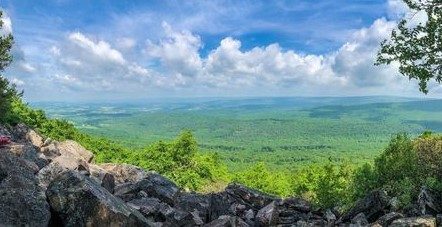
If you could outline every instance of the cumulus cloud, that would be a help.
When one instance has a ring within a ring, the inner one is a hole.
[[[123,89],[122,85],[129,83],[138,83],[150,77],[150,71],[137,63],[131,62],[124,58],[123,54],[111,46],[108,42],[101,40],[95,40],[80,32],[75,32],[68,35],[67,39],[58,46],[51,47],[49,51],[56,66],[50,77],[51,81],[72,89],[81,90],[114,90]]]
[[[323,55],[311,55],[298,53],[293,50],[285,50],[276,43],[261,47],[256,47],[245,51],[241,50],[241,41],[230,37],[222,39],[218,47],[214,49],[204,58],[199,54],[202,44],[200,37],[188,31],[175,31],[167,24],[163,24],[166,36],[157,43],[148,42],[147,52],[149,56],[159,60],[166,71],[173,80],[179,80],[176,86],[192,84],[223,89],[241,89],[249,87],[262,88],[272,88],[295,89],[299,87],[308,87],[320,90],[334,88],[334,92],[337,94],[344,89],[378,88],[382,89],[405,80],[397,75],[397,66],[393,65],[380,67],[374,66],[375,57],[381,41],[389,36],[396,23],[383,18],[377,20],[369,27],[354,32],[349,41],[335,52]]]

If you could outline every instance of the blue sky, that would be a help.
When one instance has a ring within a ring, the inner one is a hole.
[[[37,1],[15,0],[2,1],[0,5],[6,13],[5,30],[10,30],[15,38],[14,56],[16,60],[5,75],[25,90],[26,98],[33,101],[52,100],[70,100],[131,99],[163,97],[224,96],[309,96],[392,95],[420,96],[414,83],[396,75],[397,66],[374,67],[372,63],[380,40],[387,38],[397,19],[407,11],[399,0],[372,0],[346,1],[342,0],[294,1],[94,1],[53,0]],[[434,85],[432,96],[440,94],[441,86]]]

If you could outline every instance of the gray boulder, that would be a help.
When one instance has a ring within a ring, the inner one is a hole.
[[[25,160],[15,156],[9,152],[4,150],[0,152],[0,226],[47,226],[50,219],[50,211],[49,204],[47,203],[44,191],[38,184],[34,174],[34,169],[30,168],[28,164]]]
[[[46,194],[53,211],[53,215],[66,226],[154,226],[154,223],[148,221],[142,214],[126,205],[119,199],[115,197],[88,177],[72,171],[68,171],[53,181],[48,188]]]
[[[86,175],[89,175],[89,164],[82,159],[78,159],[73,157],[65,156],[59,156],[54,158],[52,162],[43,168],[38,172],[37,176],[39,183],[43,188],[47,188],[50,183],[55,179],[66,172],[74,170]]]
[[[385,191],[381,190],[374,190],[367,195],[363,198],[357,201],[355,205],[339,219],[343,222],[347,222],[354,218],[354,217],[360,213],[362,213],[366,216],[367,220],[371,223],[376,221],[380,217],[388,212],[388,209],[390,205],[390,199],[387,195]]]
[[[259,210],[267,205],[277,198],[264,193],[239,184],[233,183],[228,185],[225,190],[227,193],[237,200],[241,204],[245,204],[255,209],[253,210]]]
[[[77,142],[70,140],[65,140],[67,141],[60,142],[57,146],[58,149],[61,155],[61,156],[74,157],[78,159],[82,159],[88,163],[90,163],[94,157],[93,153],[87,150],[79,144]]]
[[[114,176],[103,169],[95,165],[90,164],[89,167],[90,177],[94,180],[100,185],[109,191],[109,192],[114,193],[115,184],[115,180]]]
[[[151,173],[139,167],[133,165],[125,164],[119,164],[107,163],[105,164],[100,164],[99,167],[113,175],[115,179],[115,183],[117,184],[128,183],[126,182],[134,183],[139,181],[149,176]]]
[[[125,201],[129,201],[140,198],[145,197],[150,197],[157,198],[166,203],[170,205],[174,204],[175,199],[180,191],[180,188],[176,184],[164,177],[156,173],[151,173],[145,178],[135,183],[126,183],[118,185],[115,188],[114,194],[121,198]]]

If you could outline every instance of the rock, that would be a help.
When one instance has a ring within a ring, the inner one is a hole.
[[[52,162],[43,168],[38,172],[37,176],[39,183],[43,188],[47,188],[50,183],[56,178],[61,175],[69,171],[74,170],[78,171],[86,175],[89,175],[89,165],[82,159],[78,159],[71,157],[64,156],[60,156],[55,158]]]
[[[12,135],[13,140],[17,142],[26,142],[26,134],[28,133],[29,129],[25,124],[20,123],[13,127],[11,137]]]
[[[28,166],[27,162],[7,151],[2,151],[0,155],[0,226],[47,226],[50,219],[50,209],[45,197],[44,190],[39,186],[34,174],[34,170]]]
[[[389,199],[385,191],[381,190],[375,190],[370,192],[367,196],[357,201],[355,205],[346,213],[342,216],[340,220],[344,222],[348,222],[360,213],[364,213],[367,219],[370,223],[376,221],[380,217],[386,213],[386,210],[389,206]]]
[[[139,211],[148,219],[153,222],[160,222],[169,223],[170,225],[183,226],[193,226],[197,225],[192,214],[189,212],[183,211],[172,207],[156,198],[143,198],[139,199],[136,199],[126,203],[133,208]],[[202,221],[199,221],[200,224],[203,224]]]
[[[239,218],[237,217],[224,215],[222,216],[221,216],[217,219],[203,226],[208,227],[248,227],[249,225]]]
[[[61,155],[61,154],[58,148],[57,149],[58,143],[59,142],[53,142],[43,146],[40,150],[40,152],[44,154],[47,158],[52,160],[53,159]]]
[[[153,226],[154,224],[146,219],[142,214],[126,205],[119,199],[115,197],[106,190],[87,177],[72,171],[68,171],[54,180],[48,187],[46,194],[53,211],[53,215],[57,216],[64,226]]]
[[[376,222],[377,223],[382,226],[389,226],[393,221],[397,219],[402,218],[405,216],[400,213],[395,212],[391,212],[389,213],[388,213],[379,218]]]
[[[229,184],[225,191],[236,199],[240,201],[239,203],[244,204],[250,206],[256,210],[259,210],[270,203],[276,198],[267,194],[258,191],[239,184],[234,183],[230,184]]]
[[[368,224],[368,221],[364,213],[361,213],[357,214],[353,219],[352,217],[351,224],[359,225],[357,226],[363,226]]]
[[[267,226],[276,225],[278,222],[278,218],[279,214],[276,205],[276,201],[272,202],[263,208],[259,210],[255,218],[257,223],[262,226]]]
[[[417,201],[419,209],[419,211],[421,215],[435,215],[442,211],[440,203],[442,200],[436,197],[436,195],[426,187],[422,187],[418,196],[418,201]]]
[[[437,214],[436,217],[437,226],[442,226],[442,214]]]
[[[336,223],[337,218],[335,214],[329,209],[327,209],[324,214],[324,218],[327,222],[328,224],[333,225],[334,225],[335,221]]]
[[[39,148],[43,145],[43,138],[33,130],[31,129],[29,129],[25,136],[26,140],[30,142],[33,145]]]
[[[209,222],[210,202],[210,200],[208,196],[195,193],[178,193],[180,194],[176,197],[174,206],[179,209],[187,211],[192,212],[192,213],[196,219],[199,219],[204,223]],[[198,222],[198,220],[194,221]]]
[[[112,174],[115,178],[115,182],[116,184],[120,184],[130,182],[134,183],[139,181],[147,177],[152,173],[148,172],[143,169],[133,165],[125,164],[121,164],[105,163],[107,164],[103,164],[99,165],[99,167]]]
[[[9,150],[14,154],[17,156],[34,163],[38,166],[38,170],[49,164],[49,160],[41,153],[36,150],[34,146],[30,145],[16,144],[9,146]]]
[[[142,194],[144,194],[149,197],[157,198],[166,203],[173,206],[176,197],[180,190],[173,182],[162,176],[156,173],[152,173],[145,178],[135,183],[128,183],[117,185],[115,188],[115,195],[121,198],[125,201],[133,200],[139,198],[146,197]]]
[[[402,218],[395,220],[391,223],[390,227],[406,227],[404,226],[411,227],[436,227],[436,220],[434,217],[428,216],[424,216],[422,217],[416,217]]]
[[[80,158],[84,160],[88,163],[90,163],[94,157],[93,153],[87,150],[79,144],[77,142],[70,140],[66,140],[66,141],[59,143],[57,147],[61,155],[64,156]]]
[[[286,198],[288,199],[284,199],[281,204],[283,207],[284,205],[286,209],[290,209],[295,210],[301,212],[307,213],[311,211],[311,204],[307,201],[303,199],[299,198]]]
[[[91,165],[93,164],[89,165],[90,175],[90,177],[94,180],[100,185],[106,189],[111,193],[114,193],[115,183],[115,181],[114,176],[103,169],[97,166],[98,165]]]

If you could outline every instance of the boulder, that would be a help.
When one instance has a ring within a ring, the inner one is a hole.
[[[155,222],[166,223],[173,226],[192,226],[201,225],[204,223],[200,220],[195,221],[193,215],[189,212],[176,209],[163,202],[156,198],[143,198],[139,199],[136,199],[126,203],[133,208],[139,211],[150,221]]]
[[[276,206],[276,201],[275,201],[273,202],[272,202],[263,208],[258,211],[255,218],[258,225],[263,226],[267,226],[276,225],[278,222],[278,217],[279,215],[278,210]]]
[[[404,216],[403,214],[395,212],[391,212],[389,213],[388,213],[379,218],[379,219],[375,222],[382,226],[388,226],[395,220],[401,218],[405,217]]]
[[[47,158],[52,160],[53,159],[61,155],[61,154],[57,146],[58,146],[58,142],[50,142],[52,143],[46,144],[40,148],[40,152],[46,156]]]
[[[334,223],[335,223],[337,219],[336,215],[331,211],[333,210],[327,209],[324,214],[324,219],[326,220],[329,225],[334,225]]]
[[[47,188],[50,183],[56,178],[65,173],[69,171],[75,170],[86,175],[89,175],[89,164],[82,159],[77,159],[72,157],[64,156],[60,156],[55,158],[54,158],[52,162],[43,168],[38,172],[37,176],[39,183],[43,188]]]
[[[412,227],[436,227],[436,218],[429,216],[425,216],[421,217],[416,217],[402,218],[394,220],[389,226],[392,227],[405,227],[403,226]]]
[[[200,219],[203,223],[209,222],[210,202],[210,200],[208,196],[195,193],[179,193],[175,200],[174,206],[179,209],[191,212],[194,217],[194,219]]]
[[[123,203],[124,202],[115,197],[88,177],[72,171],[68,171],[54,180],[49,186],[46,192],[47,197],[53,211],[53,215],[66,226],[153,226],[154,224],[146,219],[142,214]]]
[[[241,219],[237,217],[224,215],[222,216],[221,216],[217,219],[203,226],[208,227],[248,227],[249,225]]]
[[[237,200],[238,200],[240,204],[245,204],[253,208],[257,211],[264,207],[276,199],[276,198],[267,194],[258,191],[239,184],[234,183],[230,184],[229,184],[225,190],[228,194],[232,196]]]
[[[50,208],[45,196],[44,190],[39,186],[34,174],[34,169],[30,168],[26,160],[20,158],[7,151],[2,151],[0,154],[0,226],[47,226],[50,219]]]
[[[82,159],[88,163],[90,163],[94,157],[93,153],[87,150],[79,144],[77,142],[70,140],[65,140],[67,141],[60,142],[57,146],[58,149],[61,155],[61,156],[65,156],[78,158]]]
[[[358,214],[354,217],[352,218],[351,223],[352,224],[359,226],[363,226],[368,225],[368,221],[364,213],[360,213]]]
[[[39,148],[43,145],[43,138],[33,130],[31,129],[29,129],[25,136],[25,139],[31,144]]]
[[[125,164],[121,164],[105,163],[107,164],[102,164],[98,166],[113,175],[115,179],[115,184],[120,184],[129,182],[134,183],[143,179],[147,177],[152,173],[148,172],[141,168],[133,165]]]
[[[176,186],[173,182],[162,176],[156,173],[152,173],[145,178],[135,183],[127,183],[121,184],[116,186],[114,194],[119,197],[126,201],[130,201],[139,198],[146,197],[150,197],[157,198],[166,203],[170,205],[173,205],[176,197],[180,191],[180,188]]]
[[[346,213],[342,216],[340,220],[344,222],[348,222],[360,213],[364,213],[367,219],[370,223],[374,222],[380,217],[386,213],[390,203],[389,204],[390,199],[387,195],[385,191],[381,190],[375,190],[370,192],[367,196],[357,201],[355,205]]]
[[[89,164],[90,177],[94,180],[100,185],[106,189],[111,193],[114,193],[115,183],[115,181],[114,176],[96,165]]]
[[[9,150],[15,155],[31,162],[35,163],[38,167],[39,170],[45,166],[49,164],[49,160],[42,153],[38,152],[34,146],[26,144],[14,144],[9,146]]]
[[[420,215],[435,215],[441,212],[442,212],[442,210],[441,206],[442,200],[436,196],[436,194],[426,187],[422,187],[418,196],[418,199],[417,204],[419,208],[419,211]]]

